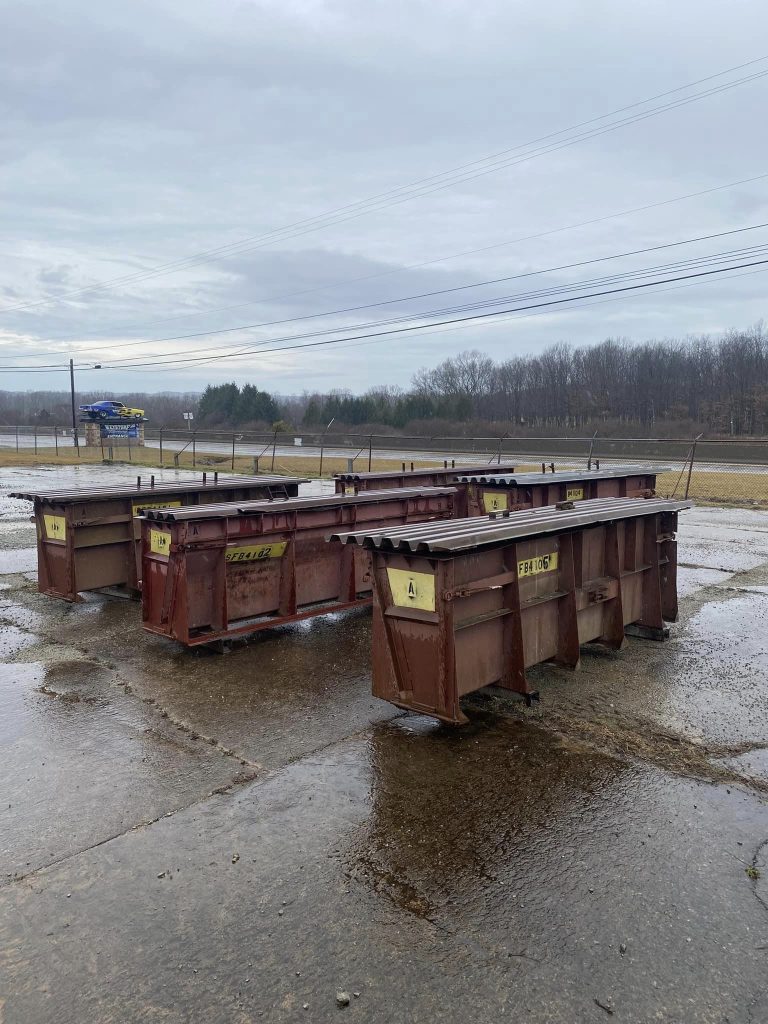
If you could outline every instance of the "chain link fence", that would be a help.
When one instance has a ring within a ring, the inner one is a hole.
[[[768,439],[653,438],[563,437],[435,437],[327,432],[263,433],[232,431],[162,429],[146,426],[143,442],[129,438],[103,438],[98,446],[86,446],[81,433],[55,426],[0,426],[0,462],[21,461],[33,456],[40,460],[112,461],[195,469],[209,467],[240,472],[285,472],[317,477],[351,469],[360,471],[447,463],[514,463],[518,471],[594,468],[649,463],[659,468],[657,490],[665,496],[688,496],[702,503],[747,505],[768,508]]]

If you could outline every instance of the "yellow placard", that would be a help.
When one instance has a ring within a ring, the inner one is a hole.
[[[181,500],[165,500],[167,501],[144,502],[136,502],[132,503],[132,516],[138,515],[140,511],[147,509],[157,509],[177,507],[181,507]]]
[[[240,563],[266,560],[273,558],[279,558],[284,555],[288,542],[284,541],[266,544],[248,545],[227,548],[225,555],[225,561],[229,563]]]
[[[64,516],[52,515],[44,515],[45,533],[47,538],[51,540],[66,541],[66,521]]]
[[[347,496],[355,496],[356,492],[355,486],[348,484],[344,486],[344,494]]]
[[[566,500],[572,501],[575,500],[582,500],[584,497],[584,492],[583,488],[566,488]]]
[[[493,492],[487,491],[482,494],[483,500],[483,506],[486,513],[498,511],[504,511],[508,509],[508,494],[504,492]]]
[[[430,573],[414,572],[407,570],[388,568],[387,574],[393,602],[397,607],[410,607],[428,611],[435,611],[435,576]]]
[[[168,556],[170,552],[171,534],[160,530],[150,529],[150,552],[157,555]]]
[[[530,558],[518,561],[518,578],[528,577],[557,570],[558,566],[558,551],[545,554],[533,556]]]

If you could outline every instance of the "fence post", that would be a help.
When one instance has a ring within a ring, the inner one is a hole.
[[[15,430],[16,451],[18,454],[19,448],[19,429],[18,425],[16,425]]]
[[[502,451],[503,441],[509,437],[509,433],[505,432],[499,439],[499,444],[497,456],[497,465],[500,465]]]
[[[159,429],[159,460],[162,467],[163,461],[163,429],[161,426]]]
[[[598,432],[595,431],[591,440],[588,457],[588,463],[587,467],[588,471],[591,470],[592,462],[592,458],[595,441]]]
[[[368,471],[371,472],[372,462],[372,433],[369,437],[369,442],[368,465]]]
[[[271,471],[274,471],[275,458],[276,450],[276,445],[277,431],[274,432],[273,441],[272,452]]]
[[[58,456],[59,452],[58,447],[58,428],[54,426],[54,436],[56,455]]]
[[[34,451],[36,455],[37,453],[37,426],[35,425],[33,429],[34,441]]]
[[[232,438],[232,445],[231,464],[231,468],[234,473],[235,467],[235,454],[236,436],[233,431]]]
[[[686,484],[685,495],[685,499],[688,499],[691,479],[697,444],[703,435],[704,434],[700,434],[694,438],[691,448],[689,466]]]
[[[192,446],[192,468],[195,469],[196,467],[196,430],[193,431]]]

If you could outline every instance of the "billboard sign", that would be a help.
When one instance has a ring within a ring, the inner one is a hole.
[[[116,424],[112,423],[102,423],[100,426],[100,434],[102,438],[133,438],[137,439],[139,436],[139,427],[137,423]]]

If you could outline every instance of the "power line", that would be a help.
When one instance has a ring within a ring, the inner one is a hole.
[[[740,228],[709,234],[610,255],[482,281],[448,288],[429,291],[371,303],[272,321],[247,324],[229,328],[199,332],[178,336],[173,336],[155,340],[154,344],[212,336],[246,330],[306,321],[323,317],[336,316],[367,309],[400,304],[433,297],[545,274],[568,270],[617,259],[629,257],[747,232],[768,227],[768,221]],[[123,362],[136,357],[127,357]]]
[[[105,369],[134,369],[143,366],[151,366],[155,368],[167,368],[172,365],[191,364],[198,365],[213,361],[240,357],[258,350],[260,354],[290,351],[298,348],[317,347],[373,337],[394,335],[418,331],[437,326],[450,326],[457,323],[478,321],[512,312],[526,311],[544,306],[555,306],[588,298],[649,288],[662,284],[708,276],[768,263],[767,259],[702,271],[691,274],[624,286],[608,291],[601,290],[583,295],[543,301],[520,307],[501,309],[434,323],[419,324],[345,338],[325,339],[313,342],[269,348],[252,348],[230,353],[218,353],[204,357],[171,359],[159,365],[157,360],[150,363],[140,363],[129,366],[105,364]],[[281,342],[293,339],[276,339],[265,344],[277,345]],[[581,287],[593,286],[593,282],[584,282]],[[371,325],[359,325],[364,328]],[[356,329],[351,327],[346,331]]]
[[[533,318],[539,316],[549,315],[547,308],[535,312],[501,316],[482,326],[485,328],[491,328],[503,325],[510,321]],[[689,284],[675,285],[665,288],[660,288],[656,291],[643,293],[653,295],[687,289],[709,283],[708,281],[696,280]],[[453,333],[473,327],[473,323],[467,323],[445,329],[438,327],[425,331],[425,335]],[[594,306],[617,301],[615,298],[609,297],[590,302],[584,302],[574,308],[578,311]],[[751,270],[741,274],[735,274],[729,280],[768,272],[768,266],[755,270]],[[362,343],[350,342],[353,347],[363,347],[386,342],[388,338],[376,338]],[[140,374],[150,372],[144,369],[139,369],[135,371]],[[346,339],[339,342],[339,348],[344,348]],[[574,301],[580,301],[580,297],[575,297]]]
[[[587,287],[605,286],[652,276],[671,271],[687,270],[729,262],[749,256],[761,255],[768,251],[768,242],[756,245],[699,256],[643,268],[606,275],[597,278],[560,285],[551,285],[544,288],[469,302],[342,327],[334,327],[249,343],[233,350],[211,354],[210,348],[191,350],[185,355],[172,354],[154,359],[150,365],[141,361],[141,356],[102,364],[104,369],[127,369],[149,365],[159,369],[181,364],[203,362],[219,358],[231,358],[251,353],[264,346],[331,335],[347,334],[351,331],[422,321],[426,318],[490,308],[504,302],[516,302],[583,291]],[[44,368],[38,365],[35,369],[60,369],[64,364],[46,364]],[[201,357],[190,353],[203,352]],[[8,367],[9,371],[19,367]]]
[[[385,341],[389,335],[424,329],[429,333],[449,333],[469,327],[475,321],[492,317],[497,318],[483,326],[495,326],[509,320],[529,318],[533,316],[546,314],[549,309],[543,308],[537,313],[528,311],[542,307],[548,307],[580,302],[585,299],[604,295],[615,296],[672,282],[690,281],[749,267],[758,266],[764,269],[733,275],[735,278],[749,276],[768,270],[768,259],[746,263],[629,286],[525,306],[514,310],[501,310],[491,313],[461,318],[436,324],[429,324],[349,338],[334,339],[262,350],[261,354],[278,353],[295,349],[311,348],[336,344],[342,346],[370,338]],[[139,366],[118,366],[113,369],[130,370],[140,373],[153,372],[155,364],[142,364]],[[0,368],[0,373],[18,370],[25,372],[52,372],[38,368],[15,367],[11,368]],[[695,286],[690,284],[656,289],[661,293]],[[223,357],[211,356],[206,358],[194,360],[197,366]],[[578,309],[615,300],[608,298],[597,302],[585,303]],[[87,370],[96,368],[92,364],[75,367],[80,370]],[[64,370],[69,368],[63,364],[56,369]],[[708,283],[702,280],[695,280],[695,284]],[[146,365],[151,365],[153,369],[143,369]],[[444,326],[449,326],[449,330],[443,330]],[[504,315],[515,312],[518,315]],[[452,328],[452,324],[460,324]]]
[[[691,269],[741,259],[748,255],[762,255],[768,248],[768,243],[759,243],[752,246],[723,251],[633,270],[619,272],[587,280],[549,286],[531,291],[462,303],[457,305],[406,314],[370,322],[307,332],[275,339],[252,342],[228,352],[213,354],[210,358],[230,358],[250,353],[266,345],[349,332],[350,331],[420,321],[426,318],[491,307],[503,302],[519,301],[580,291],[587,287],[600,286],[647,277],[672,270]],[[567,266],[583,266],[632,255],[661,250],[765,227],[768,223],[712,234],[594,259]],[[194,356],[169,353],[166,357],[159,356],[150,364],[157,368],[200,361]],[[115,360],[103,363],[103,368],[122,369],[148,365],[140,361],[143,357],[128,357],[124,360]],[[529,277],[564,268],[556,267],[479,283],[491,284]],[[461,291],[473,285],[453,288],[434,293],[424,293],[424,297]],[[60,369],[64,364],[38,364],[28,369]],[[208,361],[210,348],[187,351],[207,353],[201,359]],[[11,371],[21,367],[8,367]],[[371,305],[388,305],[386,302]]]
[[[640,213],[687,200],[709,195],[725,189],[764,180],[768,174],[757,174],[753,176],[698,190],[692,193],[614,213],[552,228],[532,234],[524,234],[518,238],[481,247],[408,265],[365,275],[330,284],[281,295],[271,296],[227,306],[220,306],[196,312],[167,317],[142,325],[130,325],[113,328],[112,331],[137,330],[141,327],[151,327],[197,316],[202,316],[217,312],[223,312],[268,302],[277,302],[303,295],[309,295],[315,292],[322,292],[340,285],[351,285],[413,270],[465,256],[472,256],[479,253],[537,239],[545,238],[549,235],[584,227],[636,213]],[[126,341],[113,345],[103,345],[84,350],[103,352],[118,348],[139,348],[144,346],[157,344],[156,339],[139,341]],[[49,349],[36,353],[42,355],[58,355],[61,350]],[[0,356],[1,360],[12,356]]]
[[[591,259],[483,281],[367,304],[276,321],[242,325],[217,331],[199,332],[191,334],[147,341],[142,344],[161,344],[200,337],[236,332],[244,330],[304,321],[329,316],[334,316],[366,309],[408,302],[423,298],[428,298],[545,274],[648,253],[728,236],[768,227],[768,221],[740,228],[709,234]],[[110,365],[126,364],[144,357],[139,356],[111,361]],[[43,364],[52,368],[58,364]],[[418,319],[425,314],[414,314]],[[334,331],[342,329],[334,327]]]
[[[247,251],[349,220],[388,206],[393,206],[478,177],[595,137],[704,98],[724,92],[768,75],[768,70],[763,70],[642,112],[556,143],[552,143],[509,160],[508,155],[615,115],[643,105],[766,60],[767,55],[717,73],[564,129],[444,172],[313,217],[302,220],[259,236],[252,236],[246,239],[128,275],[124,275],[93,285],[71,290],[46,299],[4,307],[0,312],[8,312],[45,305],[73,296],[112,287],[118,284],[134,283],[192,267],[200,264],[243,254]],[[484,163],[495,161],[491,166],[466,174],[461,174],[427,188],[419,186]],[[354,208],[358,211],[343,217],[337,216]],[[416,190],[404,196],[398,194],[408,189]],[[261,244],[251,247],[250,242],[261,239]],[[303,231],[294,230],[306,225]],[[248,243],[249,249],[241,248]]]
[[[678,241],[560,266],[552,267],[466,285],[403,297],[398,299],[354,307],[280,321],[257,324],[248,324],[218,332],[205,332],[156,340],[154,344],[162,344],[215,334],[220,334],[294,322],[300,322],[310,319],[411,301],[422,298],[455,293],[474,288],[523,279],[562,270],[591,265],[616,259],[657,251],[768,227],[767,222],[747,227]],[[730,258],[746,250],[734,250],[728,253],[689,258],[672,266],[680,266],[712,259],[721,254]],[[398,322],[404,319],[422,319],[428,315],[434,315],[435,311],[406,314],[392,320],[380,322]],[[119,364],[127,365],[145,357],[134,356],[105,362],[105,365],[115,366]],[[176,354],[170,353],[166,358],[160,357],[155,361],[158,366],[176,358]],[[334,327],[323,333],[337,333],[355,328]],[[557,286],[557,290],[583,287],[580,282],[565,286]],[[502,301],[498,299],[481,300],[481,305]],[[619,277],[637,274],[645,271],[622,272]],[[478,303],[473,303],[459,308],[471,308]],[[763,246],[754,246],[745,251],[750,251]],[[258,344],[270,344],[268,340]]]

